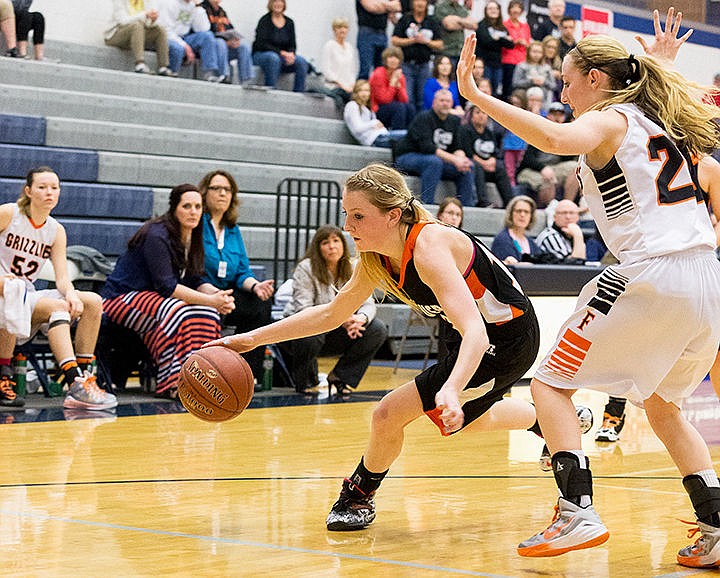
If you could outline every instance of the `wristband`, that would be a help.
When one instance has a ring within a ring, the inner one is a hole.
[[[254,292],[255,287],[260,283],[258,281],[254,281],[256,282],[251,286],[250,291],[251,293],[255,293]]]

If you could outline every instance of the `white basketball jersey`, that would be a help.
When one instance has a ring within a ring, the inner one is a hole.
[[[52,246],[55,241],[59,224],[53,217],[49,216],[44,224],[38,227],[34,226],[30,219],[21,212],[18,206],[14,203],[12,217],[10,223],[6,229],[0,233],[0,274],[11,273],[18,277],[24,278],[29,282],[34,282],[46,261],[50,256]]]
[[[715,249],[715,236],[702,193],[693,178],[695,169],[662,128],[643,114],[634,104],[622,104],[611,106],[627,118],[628,126],[625,138],[611,161],[603,169],[593,170],[587,165],[585,155],[581,155],[579,173],[587,203],[608,248],[623,264],[649,258],[699,248],[706,248],[711,251]]]

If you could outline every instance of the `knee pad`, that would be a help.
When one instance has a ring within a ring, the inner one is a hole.
[[[51,313],[48,321],[49,325],[48,329],[64,324],[70,325],[71,318],[69,312],[65,311],[55,311]]]

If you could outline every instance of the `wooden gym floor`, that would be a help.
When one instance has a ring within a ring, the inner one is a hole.
[[[618,444],[596,444],[589,433],[583,442],[595,476],[595,503],[612,535],[608,543],[598,548],[547,559],[523,559],[515,553],[517,543],[549,524],[556,492],[551,474],[540,472],[537,461],[543,442],[528,432],[480,434],[441,438],[427,418],[409,425],[404,450],[377,494],[377,519],[367,530],[347,533],[327,533],[323,521],[339,490],[341,479],[352,472],[365,447],[371,412],[381,393],[410,379],[416,372],[373,365],[352,401],[302,398],[280,390],[256,396],[252,406],[236,420],[222,424],[206,424],[185,413],[174,413],[175,405],[121,396],[117,416],[87,419],[81,414],[63,414],[58,397],[51,408],[0,412],[0,442],[0,575],[5,576],[182,576],[435,577],[458,576],[526,577],[679,577],[712,574],[675,565],[675,551],[691,542],[678,518],[692,519],[692,511],[676,470],[637,408],[629,407],[627,423]],[[685,408],[710,445],[716,467],[720,469],[720,404],[706,381]],[[606,397],[593,392],[580,392],[576,401],[589,405],[600,422]],[[517,386],[512,394],[528,398],[528,386]]]

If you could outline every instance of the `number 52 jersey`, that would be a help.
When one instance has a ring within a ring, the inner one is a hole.
[[[50,215],[42,226],[37,226],[24,214],[20,210],[17,204],[13,204],[13,212],[11,220],[7,228],[0,233],[0,274],[11,274],[24,279],[29,283],[34,282],[46,261],[50,256],[52,246],[55,241],[59,225],[59,223]]]
[[[702,192],[697,183],[696,168],[661,127],[645,116],[639,108],[632,104],[618,104],[610,107],[627,117],[628,129],[624,139],[611,161],[602,169],[593,169],[588,166],[584,154],[580,158],[579,175],[586,200],[606,245],[621,263],[630,263],[649,258],[705,247],[711,252],[715,247],[715,236]]]

